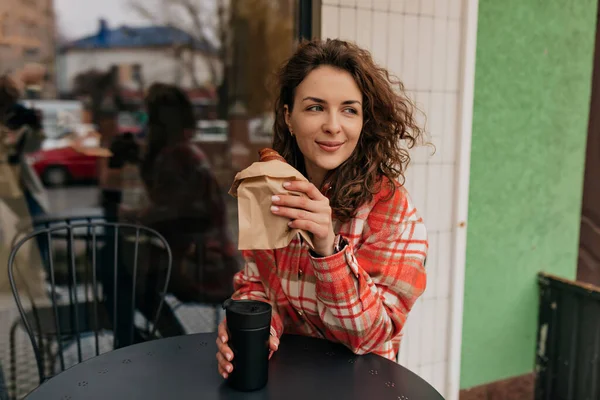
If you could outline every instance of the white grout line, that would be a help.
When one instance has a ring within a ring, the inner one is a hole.
[[[454,271],[452,285],[452,294],[450,344],[450,360],[448,374],[448,400],[459,400],[462,339],[463,311],[464,299],[464,285],[467,239],[467,226],[469,191],[471,140],[472,136],[473,106],[475,75],[476,47],[478,12],[478,0],[466,0],[463,4],[463,23],[462,70],[461,104],[460,117],[460,145],[458,151],[458,160],[456,194],[457,201],[454,212],[455,236],[453,256]]]

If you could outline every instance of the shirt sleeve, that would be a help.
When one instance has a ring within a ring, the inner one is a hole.
[[[276,269],[274,251],[262,250],[260,251],[242,251],[245,262],[244,268],[234,276],[234,293],[231,297],[235,300],[255,300],[269,303],[272,307],[271,332],[272,335],[279,337],[283,334],[283,325],[281,317],[278,313],[276,304],[268,297],[268,288],[264,285],[259,272],[257,261],[267,268]]]
[[[356,354],[363,354],[371,352],[384,342],[400,335],[408,314],[416,300],[424,291],[426,284],[426,275],[424,264],[428,248],[427,234],[422,220],[410,203],[403,188],[398,188],[389,200],[379,198],[367,218],[361,221],[364,225],[361,230],[363,237],[360,247],[355,248],[350,244],[336,254],[321,258],[310,256],[316,277],[316,293],[319,316],[334,339],[344,344]]]

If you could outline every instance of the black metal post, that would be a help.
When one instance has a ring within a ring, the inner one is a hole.
[[[312,4],[313,0],[298,0],[299,5],[298,12],[299,10],[298,29],[298,37],[300,40],[305,39],[310,40],[312,37]]]

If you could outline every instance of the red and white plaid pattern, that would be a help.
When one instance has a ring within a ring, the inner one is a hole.
[[[426,229],[404,188],[400,186],[389,200],[389,191],[383,189],[371,202],[360,207],[355,218],[343,224],[337,224],[336,232],[348,241],[348,245],[341,251],[328,257],[316,258],[309,253],[309,247],[297,237],[285,248],[276,250],[244,251],[245,268],[234,277],[235,292],[233,298],[266,301],[273,305],[272,329],[279,337],[283,332],[318,337],[342,343],[357,354],[375,353],[395,361],[399,349],[401,333],[409,311],[426,286],[426,275],[424,264],[428,248]]]

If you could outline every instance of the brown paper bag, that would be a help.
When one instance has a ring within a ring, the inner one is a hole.
[[[238,198],[239,239],[238,250],[276,249],[286,247],[297,234],[301,235],[311,248],[313,247],[311,234],[305,231],[288,227],[289,218],[274,215],[270,210],[272,204],[271,196],[281,194],[294,194],[304,196],[304,194],[289,192],[283,188],[283,183],[292,180],[307,180],[303,175],[289,164],[276,160],[265,162],[256,162],[236,175],[229,191],[230,195]]]

